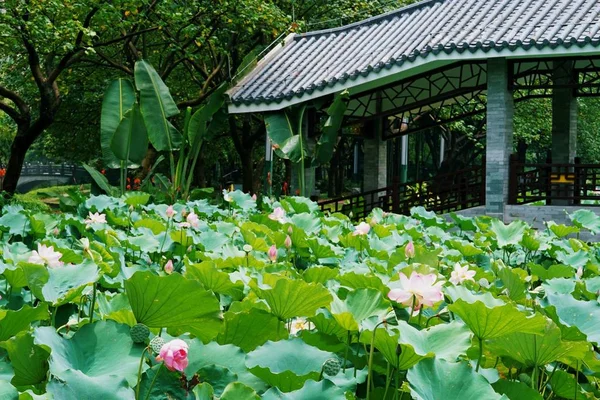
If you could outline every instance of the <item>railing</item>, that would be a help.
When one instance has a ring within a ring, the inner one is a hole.
[[[352,216],[358,219],[363,218],[375,208],[380,208],[386,211],[404,214],[408,214],[411,208],[417,206],[423,206],[429,210],[441,213],[445,213],[478,206],[485,204],[485,172],[482,165],[439,175],[432,179],[399,184],[395,179],[395,183],[388,187],[318,202],[322,211],[338,212],[348,215],[352,212]]]
[[[526,204],[543,200],[547,206],[558,202],[562,205],[576,205],[585,200],[600,201],[600,164],[581,164],[577,157],[574,164],[564,164],[552,163],[549,158],[546,163],[523,163],[518,161],[516,155],[511,155],[510,164],[509,195],[509,204]]]
[[[23,166],[21,172],[21,176],[35,176],[39,175],[62,176],[73,176],[81,174],[86,173],[84,168],[79,166],[67,164],[27,164]]]

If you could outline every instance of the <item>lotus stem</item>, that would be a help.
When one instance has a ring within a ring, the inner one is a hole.
[[[348,329],[347,334],[347,345],[345,350],[344,359],[343,371],[345,374],[346,369],[347,359],[349,347],[350,347],[351,343],[350,344],[351,338],[351,333]]]
[[[136,388],[136,395],[134,399],[139,400],[139,393],[140,389],[141,375],[143,363],[145,355],[148,350],[148,347],[145,347],[141,355],[138,370],[138,374]]]
[[[151,390],[158,376],[161,371],[164,364],[165,363],[160,363],[160,365],[154,376],[152,381],[148,389],[148,392],[145,397],[145,400],[148,400],[151,392]]]
[[[479,344],[479,355],[475,371],[478,372],[479,370],[479,369],[483,355],[483,342],[481,338],[478,338]]]
[[[379,326],[385,323],[385,321],[381,321],[383,322],[380,322],[375,326],[371,340],[371,345],[369,351],[368,369],[367,384],[367,394],[366,399],[368,400],[370,399],[372,380],[372,369],[374,350],[374,346],[376,334],[376,330],[377,330]]]
[[[92,299],[90,309],[90,313],[89,317],[90,319],[89,323],[92,323],[93,321],[94,311],[96,300],[96,294],[97,290],[96,285],[94,282],[93,284]]]

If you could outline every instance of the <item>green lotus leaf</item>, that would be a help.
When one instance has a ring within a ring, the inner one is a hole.
[[[549,228],[557,237],[562,238],[567,236],[571,234],[579,233],[580,232],[580,228],[576,226],[569,226],[561,224],[554,224],[556,223],[550,224],[549,222]]]
[[[7,350],[14,373],[11,383],[16,386],[23,386],[36,385],[44,382],[47,378],[49,352],[45,349],[34,344],[34,338],[28,333],[23,333],[4,342],[1,346]]]
[[[338,277],[337,280],[341,285],[352,289],[365,288],[370,288],[375,289],[383,293],[387,292],[389,289],[384,285],[382,281],[379,277],[372,274],[367,274],[354,272],[350,271],[343,274]]]
[[[235,300],[241,300],[244,295],[244,284],[240,281],[233,282],[229,274],[218,269],[213,261],[205,261],[199,264],[191,264],[186,267],[185,277],[189,279],[197,280],[203,285],[205,289],[210,290],[216,293],[228,295]]]
[[[99,195],[97,196],[92,196],[85,201],[85,207],[90,210],[95,210],[102,213],[106,210],[112,209],[118,206],[118,201],[116,198],[105,195]]]
[[[108,392],[118,393],[123,387],[123,380],[130,386],[134,386],[137,380],[137,371],[142,350],[142,346],[134,346],[130,334],[130,327],[111,321],[101,321],[91,324],[86,324],[69,339],[62,338],[53,327],[40,327],[35,329],[34,336],[34,343],[47,349],[52,353],[49,361],[50,373],[64,381],[73,389],[77,387],[83,388],[87,386],[101,388]]]
[[[473,303],[468,303],[461,299],[458,299],[451,305],[448,308],[462,319],[465,323],[478,338],[483,340],[490,339],[516,332],[539,334],[543,333],[546,323],[545,318],[539,314],[532,316],[528,316],[521,312],[512,305],[507,304],[490,308],[480,301]]]
[[[597,301],[582,301],[574,299],[570,294],[547,293],[545,303],[554,306],[558,317],[561,323],[569,327],[575,327],[580,331],[587,336],[588,341],[596,343],[600,343],[600,306]]]
[[[239,190],[234,191],[229,193],[229,195],[233,201],[233,204],[237,207],[241,208],[243,211],[247,211],[252,210],[256,208],[256,201],[253,200],[250,194],[243,192]]]
[[[496,355],[509,357],[521,363],[530,367],[543,366],[554,361],[559,361],[566,362],[565,359],[576,360],[582,360],[586,355],[591,346],[587,343],[581,341],[577,342],[561,340],[561,333],[559,328],[553,323],[549,321],[542,335],[531,334],[527,333],[513,333],[488,341],[485,347]]]
[[[125,282],[125,289],[137,322],[142,323],[152,328],[166,328],[170,334],[178,335],[182,333],[188,332],[207,342],[215,338],[220,330],[221,322],[219,318],[220,307],[219,303],[212,292],[206,291],[198,281],[187,279],[179,274],[160,277],[150,272],[137,272]]]
[[[230,238],[224,234],[219,232],[208,231],[206,232],[202,232],[199,236],[199,243],[203,246],[205,251],[211,252],[221,248],[225,244],[230,241]]]
[[[570,220],[572,221],[575,226],[581,229],[586,229],[594,233],[594,234],[600,232],[600,217],[590,210],[581,209],[569,215]]]
[[[218,343],[223,344],[232,344],[237,346],[246,352],[252,351],[257,347],[262,345],[269,340],[276,341],[289,337],[289,334],[283,322],[273,315],[257,308],[252,308],[245,312],[238,313],[226,312],[224,315],[224,325],[223,330],[219,335],[217,339]]]
[[[288,393],[284,393],[277,388],[272,388],[263,394],[262,399],[265,400],[304,400],[308,399],[313,400],[346,400],[345,392],[330,381],[326,379],[321,381],[307,380],[302,388]]]
[[[304,271],[303,278],[306,282],[311,283],[318,283],[324,285],[328,281],[338,277],[338,270],[333,268],[325,267],[319,267],[313,266]]]
[[[458,321],[454,321],[448,324],[437,325],[420,331],[401,320],[397,328],[400,332],[399,343],[409,345],[413,348],[416,354],[424,356],[433,355],[437,358],[455,362],[459,355],[466,353],[471,344],[471,338],[472,334],[466,326]]]
[[[4,212],[0,220],[0,226],[11,235],[19,235],[24,237],[26,235],[31,231],[31,225],[30,220],[28,216],[24,214],[22,207],[10,206],[5,206],[3,210]]]
[[[236,376],[238,381],[252,388],[258,392],[263,392],[266,388],[265,383],[260,379],[251,373],[246,366],[246,355],[239,347],[232,345],[220,345],[215,342],[211,342],[205,345],[197,339],[185,341],[189,344],[189,350],[188,354],[189,364],[185,371],[186,376],[193,376],[196,372],[217,366],[226,369]],[[208,383],[213,384],[209,379]]]
[[[156,219],[147,218],[143,218],[135,222],[133,225],[134,228],[147,228],[151,230],[154,235],[158,235],[166,230],[166,225],[162,222]]]
[[[453,240],[446,242],[450,248],[458,250],[464,257],[472,257],[484,253],[484,251],[470,243],[465,241]]]
[[[351,331],[358,331],[363,321],[374,316],[378,322],[385,317],[390,307],[389,301],[383,298],[382,293],[374,289],[357,289],[348,293],[347,297],[343,301],[335,297],[330,307],[332,315],[338,323],[344,330]]]
[[[507,396],[511,400],[543,400],[543,398],[537,390],[531,388],[522,382],[518,381],[510,381],[502,379],[492,384],[492,386],[497,393]]]
[[[525,299],[527,289],[524,281],[513,269],[506,267],[499,269],[497,276],[501,279],[504,286],[508,292],[508,297],[512,300],[517,302]]]
[[[255,390],[247,386],[240,382],[233,382],[228,384],[221,395],[220,400],[259,400],[259,397]]]
[[[109,297],[103,293],[98,293],[96,303],[99,311],[103,319],[109,319],[130,326],[136,325],[136,320],[127,297],[124,293],[120,293],[113,296]]]
[[[455,303],[459,299],[467,303],[472,304],[476,302],[480,302],[484,304],[489,308],[493,308],[507,304],[501,300],[494,297],[491,293],[487,292],[480,294],[475,294],[466,288],[466,287],[458,285],[460,286],[448,286],[443,289]]]
[[[187,392],[183,386],[182,388],[181,373],[174,371],[170,371],[159,363],[151,368],[147,369],[143,375],[140,384],[139,399],[186,399]]]
[[[537,264],[532,264],[530,267],[531,274],[537,276],[540,280],[544,281],[556,278],[571,278],[574,274],[573,268],[568,266],[559,264],[555,265],[551,265],[550,267],[546,268],[541,265]]]
[[[294,338],[289,340],[274,342],[270,341],[248,354],[246,364],[251,372],[269,384],[276,387],[285,392],[289,392],[300,389],[308,379],[318,379],[322,364],[334,355],[308,345],[299,338]]]
[[[572,252],[556,251],[555,256],[556,260],[563,264],[571,266],[575,270],[580,267],[584,267],[588,263],[590,259],[589,255],[585,250],[581,250],[576,252]]]
[[[18,400],[19,398],[19,393],[15,387],[8,382],[3,380],[0,380],[0,398],[4,399],[5,400]]]
[[[67,400],[95,399],[110,400],[134,400],[135,394],[127,380],[116,375],[103,375],[96,377],[91,377],[78,370],[68,369],[61,373],[60,381],[53,379],[47,384],[47,392],[52,395],[54,399]]]
[[[403,371],[408,369],[415,365],[426,357],[433,357],[433,354],[421,355],[416,353],[415,349],[409,344],[399,343],[400,335],[397,331],[393,331],[380,328],[376,330],[376,332],[374,344],[376,348],[392,366],[398,370]],[[364,344],[371,344],[373,331],[364,331],[360,337],[360,341]]]
[[[524,222],[520,220],[516,220],[507,225],[498,220],[492,220],[491,227],[490,231],[494,233],[496,238],[497,244],[499,248],[503,248],[510,245],[517,245],[522,239],[526,229],[528,228],[528,225]]]
[[[150,199],[150,194],[142,192],[129,192],[125,195],[124,199],[124,203],[130,206],[134,206],[135,207],[143,205],[146,205]]]
[[[332,297],[328,290],[319,284],[309,283],[299,280],[293,280],[285,278],[277,280],[273,289],[265,289],[255,288],[254,290],[259,297],[265,300],[270,307],[273,314],[284,321],[291,318],[300,316],[305,317],[313,317],[319,308],[328,306],[332,302]]]
[[[85,287],[95,282],[99,279],[99,272],[97,266],[91,260],[85,260],[82,264],[76,265],[65,265],[53,268],[48,268],[42,265],[32,264],[21,264],[27,279],[30,287],[35,296],[41,300],[48,302],[55,306],[63,305],[79,298]]]
[[[577,382],[574,375],[566,372],[562,370],[556,370],[552,375],[549,382],[552,389],[556,396],[560,398],[569,399],[582,399],[586,398],[586,396]]]
[[[301,213],[299,214],[294,214],[291,218],[292,222],[296,227],[301,229],[305,231],[306,233],[311,234],[316,234],[321,228],[321,219],[315,218],[313,214],[305,213]]]
[[[317,314],[309,319],[315,326],[319,332],[329,335],[335,336],[345,340],[350,331],[343,329],[328,310],[320,309]]]
[[[501,399],[509,400],[506,396],[502,396],[494,391],[492,387],[486,379],[467,364],[462,362],[458,363],[451,363],[444,360],[435,358],[431,359],[425,359],[417,364],[408,371],[407,377],[413,397],[418,400],[438,400],[442,394],[445,399],[477,400],[485,399],[488,400]]]
[[[7,340],[20,332],[29,330],[30,324],[35,321],[47,320],[49,319],[48,306],[44,303],[34,308],[26,304],[20,309],[16,311],[4,309],[0,309],[0,342]]]
[[[281,201],[282,206],[288,211],[292,211],[295,213],[316,213],[319,209],[318,205],[314,202],[305,197],[295,196],[291,196],[283,199]]]
[[[572,279],[558,278],[554,278],[543,283],[542,286],[546,293],[564,294],[566,295],[570,294],[574,291],[576,286],[576,282]]]

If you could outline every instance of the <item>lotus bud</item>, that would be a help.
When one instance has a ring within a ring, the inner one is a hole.
[[[577,279],[581,279],[583,275],[584,272],[583,267],[584,266],[580,266],[580,268],[579,266],[576,272],[576,275]]]
[[[166,215],[169,219],[173,217],[176,213],[176,211],[174,210],[172,205],[169,205],[166,211]]]
[[[257,201],[257,195],[255,194],[252,195],[252,200]]]
[[[53,235],[58,236],[60,234],[60,230],[58,228],[54,228],[53,233]]]
[[[191,244],[187,249],[187,253],[191,253],[193,250],[193,248]]]
[[[174,266],[172,260],[168,260],[164,267],[165,272],[170,275],[171,274],[172,274],[174,270]]]
[[[292,241],[290,236],[288,234],[284,242],[284,246],[288,249],[290,249],[292,245]]]
[[[293,232],[293,230],[292,226],[289,226],[288,229],[288,233],[290,236]]]
[[[275,245],[272,245],[269,249],[267,253],[269,258],[272,262],[275,262],[277,259],[277,249]]]
[[[408,243],[405,248],[405,257],[409,259],[414,257],[415,255],[415,250],[413,242],[412,241]]]

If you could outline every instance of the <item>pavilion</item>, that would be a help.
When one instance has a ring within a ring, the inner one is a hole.
[[[600,165],[576,164],[578,97],[600,95],[600,2],[596,0],[426,0],[398,10],[339,28],[290,35],[265,56],[229,93],[229,113],[273,113],[301,103],[315,105],[316,111],[325,109],[335,94],[347,90],[350,94],[344,124],[361,124],[364,138],[364,192],[360,196],[366,212],[375,205],[401,212],[409,205],[424,204],[435,210],[443,212],[475,207],[476,212],[508,219],[528,217],[537,212],[550,219],[585,200],[600,199],[594,191],[600,184]],[[423,200],[423,194],[408,196],[404,182],[394,177],[401,175],[406,156],[406,137],[419,134],[424,128],[417,120],[426,112],[432,117],[427,127],[443,125],[480,114],[486,126],[485,149],[482,163],[430,182],[429,200]],[[528,165],[513,156],[514,103],[541,97],[552,98],[552,155],[545,164]],[[526,203],[543,200],[546,207],[522,207]],[[387,149],[395,139],[398,144],[395,153]]]

